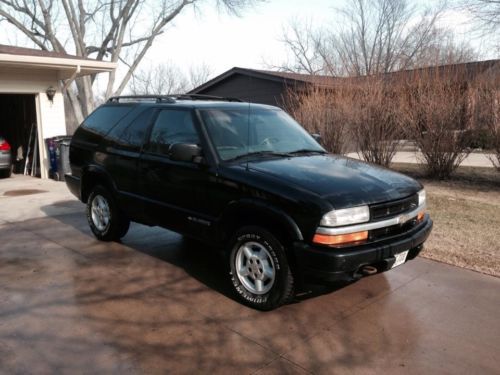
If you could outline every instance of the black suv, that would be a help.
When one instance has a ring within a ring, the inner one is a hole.
[[[310,134],[282,110],[272,106],[244,103],[237,100],[191,95],[152,97],[114,97],[94,111],[75,132],[70,147],[71,174],[66,175],[67,186],[87,207],[88,222],[96,237],[103,241],[117,240],[126,235],[131,221],[161,226],[208,243],[223,250],[232,284],[237,295],[244,303],[258,309],[269,310],[286,303],[294,296],[294,284],[303,280],[327,282],[351,280],[393,268],[418,255],[432,228],[432,221],[425,212],[426,198],[421,184],[405,175],[352,159],[327,153]]]

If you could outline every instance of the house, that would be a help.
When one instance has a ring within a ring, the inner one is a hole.
[[[242,68],[238,67],[233,68],[190,91],[189,94],[199,94],[238,98],[245,101],[283,107],[288,89],[299,90],[305,90],[312,85],[327,87],[334,87],[335,82],[340,78],[283,72]]]
[[[13,150],[13,156],[19,168],[26,162],[28,148],[38,151],[32,154],[39,168],[39,173],[43,179],[49,177],[49,162],[45,139],[56,136],[67,134],[65,119],[64,100],[61,90],[61,82],[65,85],[69,85],[76,77],[86,75],[113,71],[116,67],[115,63],[98,61],[60,53],[4,45],[0,45],[0,112],[2,116],[0,122],[0,134],[6,138]]]

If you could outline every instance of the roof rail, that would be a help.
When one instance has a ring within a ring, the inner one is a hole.
[[[127,95],[125,96],[115,96],[111,97],[108,99],[108,103],[115,102],[113,103],[118,103],[122,100],[127,101],[149,101],[162,102],[175,103],[174,99],[168,95]]]
[[[170,95],[137,95],[115,96],[108,99],[108,103],[118,103],[122,101],[155,101],[156,103],[165,102],[170,103],[174,103],[178,100],[206,100],[236,102],[242,102],[242,100],[236,98],[213,96],[209,95],[193,94],[172,94]]]
[[[210,100],[219,101],[238,102],[242,102],[242,100],[238,98],[228,97],[223,97],[210,95],[196,94],[175,94],[171,95],[167,95],[170,97],[181,100]]]

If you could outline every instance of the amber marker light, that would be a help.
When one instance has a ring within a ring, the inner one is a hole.
[[[363,232],[358,232],[346,234],[336,235],[331,235],[315,234],[313,238],[313,242],[317,244],[332,246],[333,245],[339,245],[349,243],[362,241],[367,240],[368,236],[368,231],[361,231]]]
[[[425,215],[425,211],[422,211],[418,213],[417,218],[417,222],[419,222],[423,221]]]

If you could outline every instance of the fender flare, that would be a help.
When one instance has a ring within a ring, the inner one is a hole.
[[[241,200],[231,202],[222,214],[218,221],[219,233],[221,233],[221,238],[223,238],[223,230],[233,222],[235,217],[240,215],[244,212],[256,214],[258,216],[262,216],[279,223],[286,232],[292,241],[303,241],[303,236],[299,227],[292,217],[283,210],[264,201],[256,199],[245,198]]]

